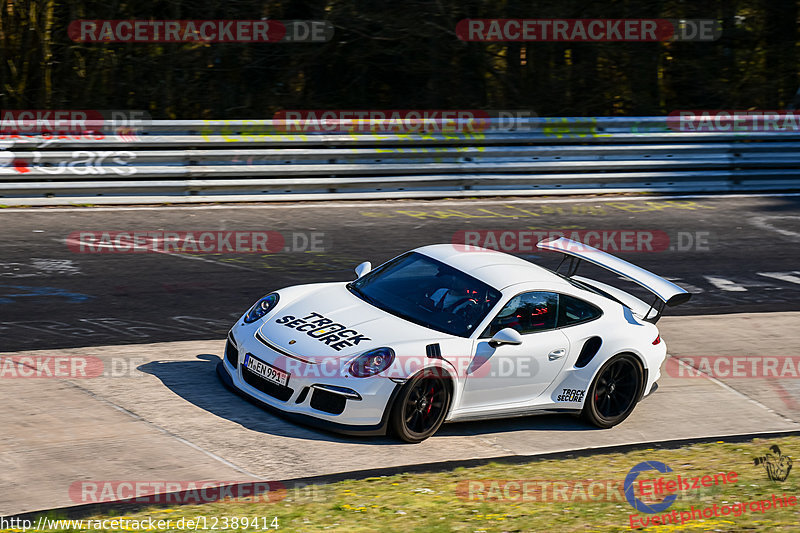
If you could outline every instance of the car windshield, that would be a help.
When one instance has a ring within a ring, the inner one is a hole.
[[[410,252],[392,260],[348,285],[348,289],[362,299],[383,310],[414,323],[442,332],[462,337],[469,337],[501,297],[500,291],[446,264],[416,252]]]

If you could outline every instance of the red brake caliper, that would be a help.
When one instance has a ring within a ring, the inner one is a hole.
[[[426,414],[429,414],[432,408],[432,403],[434,395],[434,388],[432,385],[430,391],[430,396]]]

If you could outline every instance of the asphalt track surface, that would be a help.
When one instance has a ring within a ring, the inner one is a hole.
[[[300,480],[316,476],[358,476],[362,468],[407,470],[421,464],[468,464],[473,461],[641,443],[800,430],[800,378],[709,379],[681,364],[664,370],[658,391],[642,401],[629,419],[611,430],[595,430],[568,416],[539,416],[504,420],[447,424],[437,435],[419,445],[404,445],[386,437],[366,438],[347,437],[296,425],[266,412],[224,389],[214,373],[229,325],[254,301],[271,290],[294,283],[353,279],[352,267],[365,259],[377,264],[407,249],[434,242],[449,242],[463,230],[632,230],[662,232],[670,239],[661,252],[619,253],[622,257],[674,280],[695,294],[690,303],[674,309],[659,324],[671,355],[689,360],[698,356],[798,356],[800,201],[797,196],[672,199],[601,199],[335,203],[282,206],[229,206],[138,209],[0,210],[0,355],[40,357],[74,356],[100,359],[103,372],[92,379],[3,379],[0,391],[4,428],[0,440],[0,516],[91,503],[75,497],[74,484],[87,480]],[[322,250],[255,254],[75,253],[66,244],[72,231],[279,231],[291,245],[294,235],[321,234]],[[520,255],[553,267],[558,258],[523,250]],[[688,245],[688,235],[701,236],[701,244]],[[599,270],[581,271],[608,280]]]
[[[510,419],[445,424],[435,436],[414,446],[386,437],[347,437],[295,424],[265,411],[224,388],[214,370],[221,357],[224,340],[188,341],[19,352],[13,357],[51,360],[61,357],[92,358],[103,363],[85,376],[1,380],[0,401],[3,411],[3,430],[0,434],[0,515],[26,513],[55,508],[93,508],[99,503],[116,505],[118,482],[133,482],[163,494],[167,483],[213,481],[225,485],[256,481],[276,481],[293,488],[332,479],[357,478],[426,469],[440,470],[494,459],[520,461],[547,454],[581,451],[588,453],[647,443],[655,461],[663,458],[651,443],[664,442],[667,446],[700,440],[742,440],[754,435],[800,433],[800,385],[796,373],[785,378],[711,379],[674,360],[700,354],[730,357],[765,357],[800,353],[800,340],[788,333],[800,318],[799,312],[666,317],[658,324],[673,357],[666,361],[657,391],[643,400],[623,424],[601,431],[567,415],[544,415]],[[617,479],[622,480],[633,464],[620,464]],[[748,459],[730,468],[753,468],[752,459]],[[174,493],[158,502],[184,501]],[[13,374],[4,363],[3,378]],[[318,495],[325,498],[324,485]],[[797,450],[785,450],[794,457]]]
[[[40,209],[0,209],[0,352],[41,349],[222,338],[235,319],[263,294],[291,284],[354,279],[353,268],[365,259],[376,265],[416,246],[458,240],[464,231],[497,230],[532,231],[637,231],[657,234],[655,252],[621,252],[617,255],[675,281],[695,295],[688,304],[669,310],[672,315],[687,315],[800,310],[800,197],[788,195],[769,197],[737,197],[614,199],[398,201],[131,209],[109,208]],[[285,249],[274,253],[108,253],[72,251],[66,242],[71,233],[94,231],[268,231],[281,233]],[[559,256],[521,248],[516,255],[555,268]],[[608,275],[597,268],[582,268],[581,273],[609,281]]]

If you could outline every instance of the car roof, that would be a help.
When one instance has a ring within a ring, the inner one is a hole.
[[[555,286],[565,285],[564,280],[551,271],[520,258],[504,253],[475,246],[468,246],[456,244],[436,244],[418,248],[414,251],[445,263],[474,277],[497,289],[503,290],[509,286],[525,282],[542,282],[551,283]]]

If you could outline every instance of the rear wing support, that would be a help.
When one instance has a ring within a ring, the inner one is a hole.
[[[571,277],[575,275],[582,261],[589,262],[634,282],[656,296],[645,316],[647,318],[652,310],[656,310],[656,316],[645,319],[655,324],[666,306],[675,306],[686,302],[692,297],[690,293],[673,283],[653,273],[598,249],[566,238],[562,237],[554,240],[541,241],[536,246],[541,249],[558,252],[564,255],[556,270],[558,270],[569,257],[566,277]]]
[[[567,254],[563,254],[562,259],[558,266],[555,270],[558,271],[566,260],[569,258],[569,262],[567,266],[567,271],[566,276],[571,277],[577,274],[577,270],[581,263],[581,259],[571,256]]]
[[[654,323],[656,323],[662,314],[666,304],[656,297],[648,310],[644,316],[644,320]],[[655,308],[656,313],[653,317],[649,317],[650,313]]]

